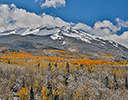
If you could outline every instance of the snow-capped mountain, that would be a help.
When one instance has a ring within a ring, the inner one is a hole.
[[[81,40],[83,41],[91,44],[91,41],[89,40],[96,40],[100,41],[98,38],[105,40],[106,39],[104,39],[100,37],[93,36],[89,34],[79,30],[75,29],[71,27],[66,26],[58,27],[50,27],[46,26],[48,27],[44,26],[46,27],[39,26],[41,27],[27,28],[17,28],[19,29],[5,31],[0,33],[0,35],[7,35],[11,34],[22,35],[24,35],[22,36],[32,34],[41,36],[45,36],[49,35],[53,40],[59,39],[63,39],[63,36],[72,37],[78,39],[76,40]],[[103,44],[103,41],[101,41],[102,42]]]
[[[59,27],[55,27],[39,26],[41,27],[24,28],[20,28],[13,30],[5,31],[0,33],[0,42],[1,46],[8,46],[12,48],[16,48],[27,51],[32,52],[34,52],[39,51],[45,48],[45,49],[51,47],[49,48],[54,48],[59,49],[71,51],[81,53],[86,53],[94,55],[100,53],[105,53],[117,56],[121,58],[126,58],[127,60],[128,54],[128,49],[125,47],[113,41],[104,39],[104,38],[93,36],[85,32],[75,29],[71,27],[65,26]]]

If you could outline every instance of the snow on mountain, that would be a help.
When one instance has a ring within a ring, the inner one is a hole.
[[[50,35],[50,37],[54,40],[58,39],[62,39],[64,34],[64,36],[72,37],[83,41],[84,41],[88,43],[92,43],[89,41],[96,38],[95,37],[86,33],[72,28],[67,26],[57,27],[45,27],[39,26],[41,27],[29,28],[24,29],[26,28],[17,29],[8,31],[6,31],[1,33],[1,35],[17,34],[24,35],[33,34],[42,36],[49,35]]]
[[[78,30],[68,26],[56,27],[58,26],[53,27],[47,26],[49,27],[44,26],[46,27],[42,26],[38,26],[40,27],[25,28],[20,28],[13,30],[5,31],[0,33],[0,35],[4,35],[15,34],[24,35],[22,36],[32,34],[42,36],[48,36],[52,37],[50,38],[54,40],[61,39],[59,40],[64,39],[64,36],[76,38],[77,40],[81,40],[87,43],[91,44],[91,40],[95,40],[100,42],[102,47],[103,46],[104,46],[105,43],[106,45],[106,39],[102,38],[103,37],[93,36],[83,31]],[[113,42],[109,40],[112,45],[116,47],[118,47],[118,44]],[[66,42],[65,40],[62,44],[62,45],[66,44]]]
[[[66,26],[58,27],[51,27],[37,26],[39,27],[24,28],[20,28],[12,30],[6,31],[0,33],[3,36],[0,36],[0,44],[11,47],[12,48],[18,48],[24,50],[32,52],[41,52],[39,51],[43,49],[41,48],[54,48],[58,49],[71,51],[79,53],[86,54],[86,53],[91,54],[94,56],[95,54],[104,53],[112,55],[115,55],[120,58],[127,58],[128,53],[128,49],[121,45],[111,40],[108,40],[101,37],[95,36],[93,36],[85,32],[75,29],[71,27]],[[14,35],[9,35],[9,34],[13,34]]]

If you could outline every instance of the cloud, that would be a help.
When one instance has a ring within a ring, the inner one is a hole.
[[[102,22],[99,21],[95,23],[94,28],[97,29],[107,28],[111,31],[115,33],[116,32],[120,30],[120,28],[116,27],[118,26],[113,25],[113,23],[107,20],[105,20]]]
[[[27,28],[32,27],[45,26],[49,26],[53,27],[58,26],[58,27],[67,26],[75,26],[72,28],[83,30],[89,34],[91,34],[95,36],[99,36],[108,39],[113,40],[127,47],[128,47],[128,40],[127,42],[128,36],[128,31],[125,32],[121,35],[119,36],[115,34],[120,30],[121,30],[121,27],[128,27],[128,21],[124,21],[118,18],[115,20],[119,23],[116,25],[115,25],[111,22],[109,20],[105,20],[101,22],[99,21],[95,23],[93,27],[90,26],[86,24],[82,23],[75,24],[73,23],[69,23],[64,21],[58,17],[54,17],[50,15],[48,15],[44,13],[43,14],[39,16],[34,13],[27,12],[26,10],[17,8],[14,4],[9,5],[3,4],[1,4],[0,7],[0,32],[6,31],[7,30],[11,30],[17,28]]]
[[[35,0],[35,2],[38,2],[38,0]]]
[[[66,5],[66,1],[64,0],[45,0],[44,4],[43,2],[41,6],[42,8],[46,8],[53,7],[53,8],[64,7]]]
[[[115,19],[119,21],[118,24],[119,25],[113,25],[113,23],[107,20],[105,20],[102,22],[99,21],[95,23],[93,27],[91,27],[83,23],[79,23],[74,26],[73,28],[83,30],[86,32],[95,36],[99,36],[104,38],[107,39],[115,41],[119,43],[128,48],[128,31],[125,32],[118,36],[116,33],[120,30],[121,30],[121,27],[119,26],[127,27],[128,21],[124,22],[123,20],[117,19]]]
[[[70,24],[57,17],[53,17],[44,13],[41,16],[37,15],[34,13],[27,12],[27,11],[23,9],[19,9],[13,4],[10,5],[2,4],[0,6],[0,31],[8,30],[17,28],[22,27],[22,28],[33,27],[42,25],[43,26],[58,26],[60,27],[66,25],[70,25]]]
[[[119,36],[115,34],[108,37],[106,37],[106,39],[110,39],[115,41],[123,45],[128,48],[128,40],[127,42],[128,36],[128,31],[125,32],[121,35]]]
[[[102,28],[95,28],[87,25],[83,23],[79,23],[77,24],[72,28],[74,28],[80,30],[82,30],[92,35],[97,36],[103,37],[107,35],[112,34],[110,30],[106,28],[100,29]]]
[[[118,26],[123,27],[127,27],[128,29],[128,21],[125,21],[119,18],[116,18],[117,23],[118,21]]]
[[[38,2],[38,0],[35,0],[35,2]]]
[[[95,35],[104,37],[114,34],[118,31],[122,29],[121,28],[116,26],[117,25],[113,25],[113,23],[107,20],[105,20],[102,22],[99,21],[94,24],[93,31]]]
[[[79,23],[74,26],[75,29],[79,29],[83,30],[87,32],[91,32],[92,30],[93,29],[89,26],[83,23]]]
[[[111,35],[115,33],[121,29],[119,28],[109,21],[107,20],[105,20],[102,22],[99,21],[94,24],[94,27],[91,27],[85,24],[81,23],[76,24],[74,27],[74,28],[83,30],[88,33],[94,35],[103,37]]]

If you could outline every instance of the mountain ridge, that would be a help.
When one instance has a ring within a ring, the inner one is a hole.
[[[41,53],[42,50],[47,49],[57,49],[73,52],[84,54],[90,54],[95,57],[94,54],[104,53],[108,54],[113,55],[119,58],[128,59],[128,48],[125,47],[118,43],[111,40],[108,40],[100,37],[94,36],[91,35],[82,31],[75,29],[71,27],[64,26],[60,27],[50,27],[39,26],[41,27],[27,28],[23,28],[7,31],[0,33],[0,46],[2,47],[6,46],[12,49],[17,49],[22,50],[26,52],[34,52]]]
[[[128,49],[123,46],[119,44],[116,47],[117,43],[115,42],[114,42],[107,40],[102,40],[101,38],[97,38],[97,40],[91,40],[90,39],[91,43],[89,43],[73,37],[67,37],[69,36],[60,35],[64,38],[58,39],[52,39],[51,37],[52,35],[41,36],[33,34],[22,35],[16,34],[11,34],[9,35],[4,35],[0,36],[0,47],[7,47],[11,49],[18,50],[22,50],[26,52],[38,53],[42,53],[41,51],[46,49],[61,50],[69,51],[84,54],[90,54],[94,57],[96,57],[95,55],[100,53],[104,53],[108,54],[113,55],[119,58],[128,59],[127,57],[128,55]],[[105,46],[102,46],[103,45]]]

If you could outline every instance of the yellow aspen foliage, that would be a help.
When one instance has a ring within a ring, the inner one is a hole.
[[[56,95],[54,96],[59,95],[59,90],[57,89],[58,90],[53,90],[53,95]]]
[[[28,95],[29,89],[27,88],[22,87],[22,89],[17,93],[19,97],[19,100],[28,100]]]
[[[58,93],[60,97],[63,95],[65,91],[64,92],[65,88],[63,88],[59,83],[58,85],[58,92],[60,93]]]
[[[80,89],[82,90],[77,90],[76,95],[74,95],[74,99],[77,100],[82,100],[82,95],[84,92],[84,90]]]
[[[46,87],[46,85],[42,85],[42,91],[41,89],[42,94],[41,92],[42,100],[47,100],[48,99],[47,95],[49,92],[49,91]]]
[[[89,67],[88,65],[87,69],[91,74],[92,72],[92,67]]]
[[[118,69],[114,68],[113,73],[114,74],[116,74],[117,70]]]
[[[104,72],[107,73],[109,69],[110,68],[106,67],[105,68]]]
[[[115,86],[114,85],[112,82],[110,85],[111,89]]]
[[[39,81],[36,81],[34,85],[34,90],[37,90],[37,88],[39,85]]]
[[[9,81],[11,84],[14,80],[14,76],[16,75],[12,74],[9,80]]]
[[[116,74],[120,79],[124,71],[123,69],[119,68],[116,73]]]
[[[8,100],[11,93],[11,91],[9,91],[5,93],[7,95],[4,96],[4,100]]]

